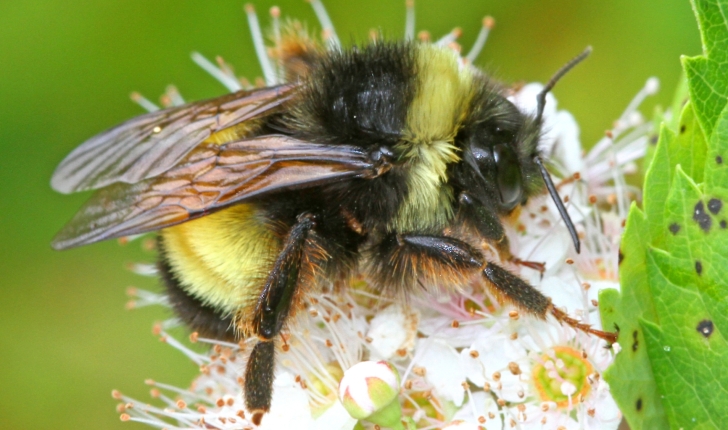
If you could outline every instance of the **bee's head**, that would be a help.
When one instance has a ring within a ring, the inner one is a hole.
[[[503,96],[501,91],[484,77],[480,76],[478,90],[472,100],[468,116],[456,138],[458,145],[462,151],[462,160],[453,173],[454,182],[481,201],[483,205],[496,208],[499,213],[507,214],[520,204],[525,204],[528,198],[542,190],[545,184],[571,235],[578,253],[580,247],[579,240],[572,222],[543,163],[538,146],[542,128],[545,97],[561,76],[586,57],[591,52],[589,48],[556,73],[537,97],[538,108],[535,117],[525,114]]]
[[[541,190],[543,186],[534,158],[539,156],[538,144],[541,131],[535,119],[523,113],[512,103],[501,95],[502,91],[483,77],[478,82],[479,88],[472,100],[468,116],[456,138],[458,146],[462,151],[462,161],[455,175],[470,194],[476,195],[483,203],[496,208],[499,213],[504,214],[511,212],[515,207],[526,202],[528,198]]]

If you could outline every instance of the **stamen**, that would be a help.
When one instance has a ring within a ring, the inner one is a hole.
[[[273,6],[269,11],[272,20],[273,34],[273,41],[277,47],[280,43],[281,38],[280,25],[280,16],[281,12],[279,7]],[[274,60],[271,63],[276,75],[276,82],[281,83],[285,82],[285,74],[280,66],[279,61],[276,60],[272,54],[273,48],[266,50],[269,59]]]
[[[149,112],[154,112],[160,110],[160,107],[143,96],[137,92],[133,92],[129,95],[132,101],[140,106],[144,109]]]
[[[268,56],[260,26],[255,10],[252,4],[246,4],[244,9],[247,16],[254,45],[255,50],[264,75],[266,84],[270,86],[277,84],[277,81],[274,69]]]
[[[157,266],[155,264],[137,263],[131,263],[127,265],[127,269],[131,271],[136,274],[143,276],[157,276],[158,272]]]
[[[160,305],[165,307],[169,307],[169,301],[165,295],[151,292],[146,290],[135,288],[129,288],[127,292],[128,296],[133,299],[130,303],[133,303],[133,308],[139,308],[152,305]]]
[[[278,6],[271,7],[269,12],[271,16],[272,20],[273,32],[274,40],[277,44],[281,39],[280,26],[280,16],[281,12]]]
[[[406,11],[405,34],[405,40],[413,40],[415,36],[415,17],[414,0],[406,0]]]
[[[488,16],[483,19],[483,20],[481,29],[474,44],[469,53],[465,57],[468,62],[473,63],[477,58],[484,47],[488,37],[490,30],[495,26],[495,21],[492,17]]]
[[[176,86],[172,85],[168,85],[165,92],[165,96],[169,99],[171,106],[180,106],[186,103],[184,99],[181,95]]]
[[[198,365],[201,365],[205,363],[205,356],[194,351],[190,349],[185,346],[175,338],[168,335],[165,331],[160,334],[165,340],[165,342],[181,352],[185,355],[192,361]]]
[[[340,48],[341,44],[333,25],[324,6],[320,0],[309,0],[310,3],[322,27],[323,33],[328,36],[326,41],[334,48]]]
[[[242,87],[238,80],[230,77],[222,70],[198,52],[193,52],[191,55],[192,60],[216,79],[231,92],[240,91]]]
[[[629,104],[623,113],[619,118],[615,127],[615,135],[617,135],[629,126],[630,121],[629,120],[636,111],[639,105],[644,101],[647,96],[655,94],[659,89],[659,80],[655,77],[650,77],[646,82],[642,89],[641,89]]]
[[[612,153],[610,157],[611,161],[615,164],[615,168],[611,169],[614,186],[617,195],[622,196],[626,194],[624,190],[626,186],[625,179],[623,174],[622,169],[616,168],[617,162],[617,152],[613,145],[612,147]],[[627,203],[624,198],[618,198],[618,214],[620,218],[626,218],[627,208]]]
[[[370,29],[369,32],[369,38],[370,42],[376,42],[379,38],[379,31],[376,29]]]
[[[218,65],[218,66],[223,73],[228,76],[232,78],[236,78],[232,66],[225,62],[225,60],[220,56],[216,56],[215,60]]]
[[[462,31],[459,27],[455,27],[451,32],[444,36],[440,39],[435,42],[434,45],[439,46],[448,46],[455,41],[462,35]]]

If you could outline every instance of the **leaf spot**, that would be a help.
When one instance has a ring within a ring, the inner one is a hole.
[[[633,341],[632,348],[633,352],[636,352],[638,348],[639,343],[638,340],[638,331],[636,330],[634,331],[633,332]]]
[[[720,223],[720,227],[724,229],[728,226],[725,220],[721,220]]]
[[[702,274],[703,268],[702,264],[700,260],[696,260],[695,265],[695,269],[696,273],[700,276]]]
[[[681,227],[680,226],[678,223],[673,223],[668,227],[670,232],[674,235],[676,235],[679,231]]]
[[[686,125],[684,123],[680,128],[680,132],[681,134],[685,133],[686,129]]]
[[[622,265],[621,264],[624,258],[624,256],[620,248],[618,252],[618,265]]]
[[[699,201],[694,208],[693,220],[697,222],[702,230],[708,233],[710,230],[712,223],[712,219],[705,211],[704,203],[701,201]]]
[[[642,399],[640,398],[638,398],[636,402],[636,409],[638,412],[641,411],[642,407]]]
[[[708,209],[712,214],[716,215],[718,214],[722,207],[722,201],[714,198],[709,200],[708,205]]]
[[[719,155],[717,156],[716,156],[715,160],[717,164],[722,164],[723,160],[721,156]]]
[[[696,330],[704,336],[704,337],[709,338],[713,332],[714,328],[713,322],[710,320],[705,319],[699,322],[696,328]]]

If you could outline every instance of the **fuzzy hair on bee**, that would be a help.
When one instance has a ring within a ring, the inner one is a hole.
[[[474,279],[491,289],[498,298],[542,319],[549,315],[582,330],[610,339],[613,335],[589,328],[554,308],[549,298],[495,261],[486,248],[497,249],[501,262],[511,259],[503,221],[530,198],[549,190],[579,250],[578,236],[543,164],[540,143],[544,97],[562,75],[587,55],[586,51],[558,72],[540,95],[537,115],[522,113],[506,97],[507,89],[447,47],[415,41],[377,41],[347,48],[324,46],[292,23],[282,28],[271,55],[285,83],[265,88],[243,90],[224,96],[142,115],[98,135],[78,147],[57,167],[51,185],[60,192],[99,190],[52,242],[55,248],[64,249],[126,235],[158,231],[159,268],[172,307],[181,320],[201,335],[225,340],[258,339],[248,358],[243,387],[246,405],[257,425],[270,408],[277,342],[289,321],[303,308],[308,295],[326,285],[346,285],[353,277],[363,277],[380,294],[404,297],[425,292],[454,291]]]

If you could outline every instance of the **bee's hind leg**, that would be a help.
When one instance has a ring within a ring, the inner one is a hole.
[[[302,214],[290,230],[283,247],[274,264],[256,304],[251,324],[251,330],[259,339],[248,359],[244,380],[244,390],[246,407],[253,414],[252,423],[259,425],[263,417],[270,409],[272,397],[272,386],[274,377],[275,341],[290,314],[299,285],[305,281],[304,271],[311,271],[305,265],[311,262],[306,257],[306,242],[315,226],[315,216],[308,214]]]

